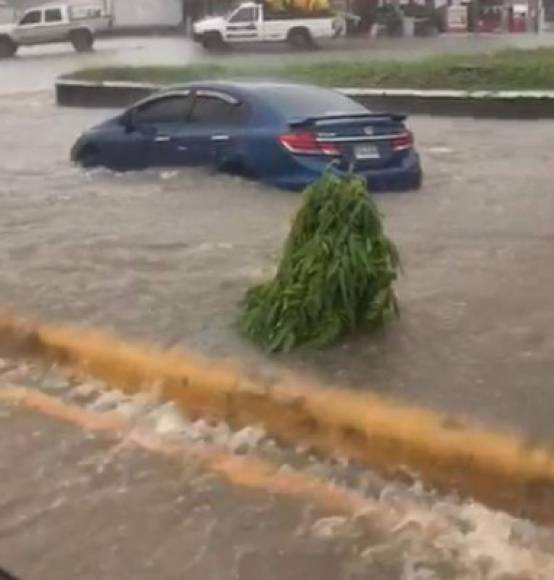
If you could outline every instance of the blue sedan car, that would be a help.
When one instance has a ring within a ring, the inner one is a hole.
[[[338,173],[352,171],[366,180],[371,190],[397,190],[417,188],[421,185],[422,173],[418,154],[414,148],[412,133],[405,127],[403,115],[371,112],[360,104],[333,90],[302,85],[270,83],[203,82],[175,87],[147,98],[116,117],[107,121],[83,134],[72,149],[72,159],[86,167],[102,166],[121,171],[157,167],[211,166],[219,170],[241,175],[282,188],[298,190],[313,182],[327,169]]]

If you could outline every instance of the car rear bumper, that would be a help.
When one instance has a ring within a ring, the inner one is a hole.
[[[400,191],[420,188],[422,181],[422,171],[419,156],[415,150],[411,150],[408,154],[404,156],[399,164],[392,167],[354,172],[357,175],[366,181],[371,191]],[[338,175],[342,175],[346,173],[319,159],[307,159],[296,162],[294,170],[273,176],[265,181],[279,188],[294,190],[300,190],[306,187],[319,178],[326,170]]]
[[[366,180],[368,187],[371,191],[399,191],[415,189],[419,189],[422,182],[422,171],[419,156],[415,151],[411,151],[404,159],[400,166],[365,172],[358,174]]]

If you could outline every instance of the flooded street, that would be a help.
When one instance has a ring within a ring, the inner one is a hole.
[[[257,370],[294,369],[315,376],[318,380],[464,416],[550,445],[554,438],[552,377],[554,373],[554,308],[552,150],[553,121],[506,121],[413,117],[409,122],[422,157],[425,179],[422,191],[377,196],[388,233],[399,245],[404,270],[398,284],[401,318],[383,331],[353,338],[326,351],[269,358],[239,336],[236,325],[240,302],[248,286],[271,275],[300,196],[228,176],[199,171],[152,171],[120,175],[102,170],[86,172],[70,164],[68,151],[79,133],[114,112],[56,108],[50,87],[55,76],[83,66],[157,63],[178,64],[210,58],[183,39],[102,39],[95,53],[79,58],[66,46],[24,50],[18,58],[0,65],[0,308],[30,314],[42,320],[104,328],[124,336],[246,362]],[[226,423],[211,424],[178,414],[169,406],[142,400],[14,359],[0,351],[0,424],[0,566],[24,580],[275,580],[279,579],[370,580],[551,580],[554,576],[554,545],[551,531],[471,502],[425,490],[418,480],[386,481],[370,471],[342,460],[316,458],[308,449],[283,447],[255,426],[234,433]],[[469,50],[503,43],[485,36],[474,45],[456,38],[432,39],[416,53]],[[45,395],[53,409],[58,402],[72,421],[7,396],[15,389]],[[369,57],[416,55],[409,42],[377,41]],[[257,57],[270,64],[297,57],[278,50]],[[248,480],[246,466],[263,465],[262,486]],[[332,57],[349,59],[356,44],[339,46]],[[345,501],[329,508],[314,490]],[[225,58],[248,63],[252,55],[238,51]],[[244,471],[223,469],[238,458],[246,460]],[[521,34],[521,46],[538,40]],[[299,493],[305,478],[310,493]],[[322,51],[304,58],[330,57]],[[114,428],[96,429],[104,420]]]
[[[270,360],[240,338],[235,327],[239,303],[248,285],[270,274],[299,200],[298,196],[225,176],[192,171],[168,171],[118,175],[103,171],[85,173],[67,162],[69,148],[79,132],[110,113],[55,108],[48,93],[0,99],[2,189],[0,223],[2,234],[0,292],[3,305],[51,320],[106,327],[126,336],[151,339],[166,346],[179,345],[217,356],[239,356],[263,365],[296,366],[326,380],[358,388],[371,388],[387,394],[521,430],[529,436],[550,439],[554,433],[550,410],[554,401],[549,379],[552,375],[553,319],[552,223],[554,212],[549,168],[554,156],[549,145],[554,123],[412,117],[411,122],[422,154],[426,179],[422,191],[378,196],[389,233],[399,244],[405,268],[398,287],[403,316],[382,335],[361,337],[322,353]]]

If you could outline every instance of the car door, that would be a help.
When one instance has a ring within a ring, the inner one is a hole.
[[[286,19],[286,12],[283,10],[276,10],[268,7],[264,7],[264,11],[261,26],[260,36],[267,41],[280,41],[286,39],[288,29],[290,28],[289,24]]]
[[[237,9],[229,18],[226,24],[224,35],[225,40],[232,41],[250,42],[260,40],[261,27],[260,22],[260,8],[256,6],[250,6]]]
[[[240,154],[240,138],[243,134],[248,112],[247,107],[236,98],[223,91],[203,89],[198,89],[195,94],[194,101],[188,117],[188,121],[177,139],[180,145],[187,150],[191,165],[202,166],[214,166],[220,168],[233,163]]]
[[[183,131],[192,102],[192,96],[190,91],[179,91],[179,92],[162,95],[138,105],[131,115],[131,127],[130,142],[134,138],[135,146],[141,147],[145,166],[164,167],[174,167],[192,165],[187,146],[179,137]]]

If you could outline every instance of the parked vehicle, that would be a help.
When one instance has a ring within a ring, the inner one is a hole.
[[[103,12],[102,8],[98,6],[53,4],[49,4],[27,10],[17,22],[0,26],[0,58],[13,57],[20,45],[33,45],[57,42],[70,42],[77,52],[91,51],[97,31],[110,27],[111,18]]]
[[[75,144],[71,153],[72,159],[86,167],[103,166],[117,170],[127,170],[157,167],[205,166],[255,179],[282,188],[300,190],[314,181],[326,170],[341,173],[352,171],[365,179],[373,190],[419,188],[422,177],[419,158],[414,148],[412,133],[405,127],[403,115],[371,112],[360,104],[333,90],[301,85],[269,83],[238,83],[207,82],[189,84],[170,89],[145,99],[121,114],[84,133]]]
[[[331,38],[339,34],[341,29],[341,22],[334,17],[329,10],[311,12],[298,10],[276,10],[263,4],[247,2],[241,4],[226,16],[211,17],[196,22],[193,26],[193,36],[194,40],[201,43],[205,49],[212,50],[222,49],[229,45],[243,43],[287,42],[296,49],[304,49],[312,47],[318,39]]]

